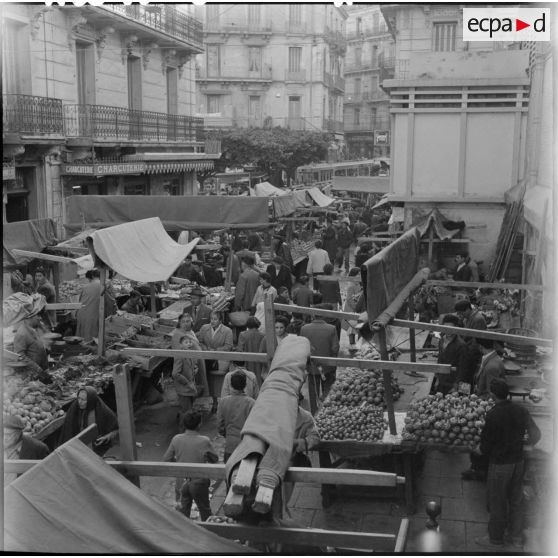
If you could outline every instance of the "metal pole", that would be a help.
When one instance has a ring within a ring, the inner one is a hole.
[[[104,356],[105,336],[105,294],[106,284],[107,268],[101,265],[100,270],[101,294],[99,304],[99,319],[98,342],[98,356]]]

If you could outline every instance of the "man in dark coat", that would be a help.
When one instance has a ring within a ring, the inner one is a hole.
[[[241,269],[242,271],[236,286],[235,297],[235,308],[238,310],[249,311],[251,308],[254,296],[260,284],[260,275],[253,267],[255,262],[253,256],[247,255],[241,258]]]
[[[523,551],[523,488],[522,483],[525,468],[523,450],[525,435],[529,444],[534,445],[541,439],[541,432],[525,408],[508,400],[509,388],[502,379],[495,379],[490,382],[489,389],[491,394],[495,399],[495,405],[487,414],[482,432],[478,451],[488,459],[487,496],[489,512],[488,536],[474,540],[477,544],[494,552],[500,552],[504,546],[506,529],[509,542],[516,551]]]
[[[337,357],[339,350],[339,340],[335,326],[329,324],[320,316],[314,315],[311,323],[303,325],[299,334],[311,342],[311,356]],[[336,366],[317,365],[313,363],[310,365],[309,390],[311,409],[313,415],[318,398],[325,399],[336,378]],[[322,305],[315,305],[318,308]]]
[[[467,264],[466,260],[466,256],[461,255],[460,253],[455,256],[456,269],[454,273],[454,281],[464,281],[468,282],[471,281],[472,275],[471,269]]]
[[[192,317],[193,323],[192,329],[195,333],[199,332],[202,326],[210,323],[211,308],[202,302],[203,294],[201,290],[196,288],[190,293],[192,305],[188,310]]]
[[[286,287],[290,294],[292,286],[292,278],[291,273],[288,267],[284,265],[284,260],[278,256],[273,257],[273,263],[268,266],[266,270],[271,278],[271,284],[279,293],[280,287]]]
[[[457,370],[448,374],[437,374],[433,393],[440,392],[445,395],[455,388],[461,381],[471,385],[473,380],[474,369],[471,368],[466,346],[462,339],[457,335],[453,334],[442,334],[439,345],[439,350],[438,363],[443,364],[449,364]],[[459,319],[456,315],[450,314],[446,314],[442,320],[442,325],[448,325],[454,327],[459,327]]]
[[[198,277],[197,283],[202,286],[205,286],[210,288],[223,285],[223,278],[221,274],[216,270],[214,266],[210,266],[202,263],[202,262],[198,260],[192,262],[193,267],[197,273]]]
[[[330,261],[330,262],[334,262],[336,257],[337,251],[337,234],[336,230],[331,221],[328,221],[328,225],[322,234],[323,249],[327,251]]]

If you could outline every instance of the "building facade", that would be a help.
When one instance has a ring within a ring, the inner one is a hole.
[[[203,116],[207,127],[219,128],[238,127],[268,127],[279,126],[302,130],[327,131],[335,133],[338,139],[342,139],[343,101],[344,88],[343,71],[345,48],[345,9],[326,4],[208,4],[197,8],[199,18],[203,20],[204,43],[205,53],[197,56],[196,82],[197,90],[197,114]]]
[[[346,24],[347,50],[345,65],[344,127],[345,141],[349,158],[359,158],[390,157],[390,131],[389,96],[380,86],[383,81],[393,77],[394,68],[395,42],[388,29],[378,5],[361,4],[347,7],[348,17]]]
[[[3,4],[2,9],[3,77],[4,221],[52,217],[61,228],[64,221],[64,198],[77,194],[145,194],[178,195],[193,193],[195,171],[212,167],[218,149],[205,150],[202,120],[193,116],[195,103],[195,77],[194,56],[203,51],[201,23],[182,6],[152,4],[148,6],[115,4],[79,7]]]
[[[523,174],[530,81],[528,77],[529,53],[523,50],[510,50],[500,43],[462,42],[462,13],[460,5],[383,5],[381,10],[395,41],[395,76],[381,84],[390,94],[392,145],[391,162],[392,168],[390,189],[393,199],[405,203],[405,224],[409,226],[435,206],[449,219],[466,223],[464,238],[469,240],[466,251],[487,270],[493,257],[505,209],[504,193],[516,185]]]

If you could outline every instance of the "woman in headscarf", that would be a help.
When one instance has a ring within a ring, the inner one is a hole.
[[[97,425],[98,432],[98,436],[93,445],[93,450],[100,455],[104,454],[118,435],[118,421],[115,414],[99,397],[95,388],[91,386],[86,386],[79,389],[76,399],[70,406],[66,414],[64,423],[61,428],[61,432],[59,440],[59,445],[64,443],[78,434],[93,423]]]

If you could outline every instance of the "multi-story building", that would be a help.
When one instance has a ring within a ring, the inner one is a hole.
[[[505,44],[489,42],[463,42],[462,37],[462,7],[457,5],[431,5],[392,4],[382,5],[381,10],[395,41],[395,77],[383,81],[382,87],[389,91],[392,139],[390,188],[393,200],[403,202],[405,210],[405,224],[409,226],[435,206],[450,220],[465,222],[464,238],[468,240],[468,250],[472,258],[482,263],[486,271],[494,255],[505,209],[504,193],[517,184],[523,173],[527,115],[529,100],[529,52],[522,50],[509,50]]]
[[[327,4],[207,4],[197,9],[203,24],[205,54],[197,55],[197,112],[205,118],[206,126],[215,128],[280,126],[295,129],[333,132],[342,140],[342,118],[344,85],[343,64],[345,49],[344,27],[346,16],[346,10]]]
[[[2,10],[3,75],[4,219],[9,221],[51,217],[61,226],[64,219],[64,197],[74,194],[192,194],[196,171],[210,167],[219,155],[204,152],[202,119],[195,117],[194,55],[203,52],[201,23],[183,7],[165,4],[135,5],[111,4],[77,7],[4,4]]]
[[[347,151],[350,157],[359,158],[390,157],[390,131],[389,96],[380,86],[384,80],[393,77],[394,65],[394,42],[381,13],[379,5],[358,4],[347,8],[348,16],[346,23],[347,49],[345,64],[344,129]]]

